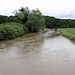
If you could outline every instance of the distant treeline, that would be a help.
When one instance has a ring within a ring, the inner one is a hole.
[[[18,22],[15,16],[8,16],[0,15],[0,24],[4,24],[8,22]]]
[[[48,16],[44,16],[45,20],[45,24],[47,28],[75,28],[75,20],[67,19],[60,19],[53,17]]]
[[[59,19],[54,17],[46,16],[42,16],[45,18],[45,22],[46,28],[75,28],[75,20],[67,19]],[[8,22],[10,23],[11,22],[15,22],[19,23],[20,21],[15,17],[17,16],[6,16],[0,15],[0,24],[4,24]]]

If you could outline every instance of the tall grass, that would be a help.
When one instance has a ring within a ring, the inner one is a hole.
[[[75,28],[61,28],[63,29],[58,29],[58,30],[63,36],[67,37],[72,40],[75,40]]]

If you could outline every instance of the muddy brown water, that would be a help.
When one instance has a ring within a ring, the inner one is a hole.
[[[74,42],[72,42],[66,38],[62,36],[58,33],[59,32],[55,30],[51,30],[45,33],[33,33],[27,34],[21,37],[17,38],[13,40],[5,41],[1,41],[0,44],[0,75],[75,75],[75,46]]]

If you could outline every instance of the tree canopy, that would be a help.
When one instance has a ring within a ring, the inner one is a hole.
[[[53,17],[48,16],[44,16],[45,20],[45,24],[47,28],[75,28],[75,20],[67,19],[60,19]]]
[[[46,28],[74,28],[75,26],[75,20],[73,19],[74,20],[70,19],[61,19],[50,16],[43,16],[39,9],[31,10],[30,11],[28,7],[23,8],[25,7],[21,7],[20,9],[15,12],[14,16],[10,16],[12,15],[8,16],[0,15],[0,24],[4,23],[2,24],[4,24],[8,22],[17,22],[23,24],[24,28],[23,26],[24,30],[25,30],[25,29],[30,32],[34,32],[38,31],[44,27],[46,26]]]
[[[34,10],[30,10],[28,9],[30,8],[26,7],[27,8],[21,7],[22,8],[15,12],[15,14],[16,18],[20,21],[19,22],[23,24],[28,27],[30,33],[31,32],[36,32],[43,28],[44,26],[45,28],[45,20],[43,16],[42,15],[42,14],[39,9]]]

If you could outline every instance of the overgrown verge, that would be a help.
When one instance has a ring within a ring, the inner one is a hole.
[[[0,40],[4,40],[13,39],[20,36],[24,34],[24,32],[23,25],[22,25],[18,23],[7,23],[5,24],[0,24]]]
[[[63,29],[58,29],[58,30],[63,36],[67,37],[72,40],[75,40],[75,28],[61,28]]]
[[[15,38],[20,36],[24,34],[24,33],[28,33],[29,31],[29,33],[34,32],[38,32],[42,30],[44,30],[45,26],[46,28],[45,23],[45,19],[39,9],[33,10],[29,10],[29,8],[27,7],[23,8],[25,7],[21,7],[19,10],[14,12],[14,17],[10,16],[9,18],[5,16],[0,16],[3,17],[4,20],[0,19],[2,20],[0,23],[1,24],[0,27],[0,40],[6,40]],[[17,22],[15,23],[6,23],[8,22]],[[8,18],[7,20],[5,19]]]

